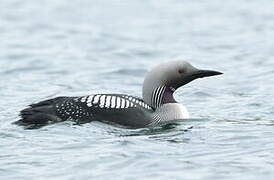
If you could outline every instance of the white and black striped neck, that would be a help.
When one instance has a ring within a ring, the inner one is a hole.
[[[175,90],[174,88],[163,85],[163,86],[156,87],[153,92],[151,98],[151,106],[156,109],[160,107],[163,104],[172,103],[176,103],[175,98],[174,100],[173,94]]]

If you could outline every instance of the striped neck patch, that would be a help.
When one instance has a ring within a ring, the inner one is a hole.
[[[155,88],[152,95],[151,99],[151,103],[153,107],[157,108],[160,107],[161,103],[162,104],[163,95],[165,91],[166,87],[167,86],[160,86],[156,88]]]

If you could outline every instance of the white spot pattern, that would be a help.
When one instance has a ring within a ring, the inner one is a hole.
[[[126,101],[126,105],[125,108],[128,108],[130,103],[127,99]]]
[[[117,105],[116,103],[116,108],[120,108],[121,102],[119,101],[121,101],[120,97],[116,97]]]
[[[87,103],[85,104],[89,107],[111,108],[116,109],[122,109],[133,108],[138,106],[146,109],[151,110],[152,108],[147,104],[138,98],[137,97],[122,95],[122,96],[117,95],[99,94],[95,94],[97,95],[92,95],[79,98],[82,103]]]
[[[98,105],[102,108],[105,107],[105,103],[106,103],[105,99],[105,95],[102,95],[100,98],[100,105]]]
[[[111,96],[107,96],[106,99],[106,107],[109,108],[111,107]]]
[[[94,96],[88,96],[87,98],[87,102],[91,102],[93,97]]]
[[[121,108],[125,108],[125,99],[121,98]]]
[[[116,102],[116,97],[115,96],[111,96],[111,108],[115,108],[116,105],[115,100]]]
[[[81,98],[81,102],[85,102],[87,97],[86,96]]]
[[[92,103],[95,104],[97,104],[99,100],[100,96],[101,95],[95,95]]]
[[[60,115],[61,119],[66,120],[78,120],[83,118],[86,119],[89,117],[89,118],[93,116],[92,113],[89,112],[85,110],[80,106],[73,102],[67,102],[65,101],[61,103],[56,105],[56,109],[58,114]],[[86,103],[88,97],[84,97],[80,99],[81,103],[83,100],[86,100]]]

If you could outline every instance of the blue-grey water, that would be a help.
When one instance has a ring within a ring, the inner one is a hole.
[[[60,180],[87,179],[184,179],[188,180],[211,179],[274,179],[274,0],[233,0],[227,1],[209,0],[197,0],[193,1],[183,0],[111,0],[38,0],[0,0],[0,163],[0,179],[56,179]],[[192,118],[167,127],[159,127],[152,129],[127,129],[95,122],[79,125],[68,122],[59,123],[34,130],[27,130],[12,124],[18,117],[19,111],[31,103],[57,96],[72,96],[96,93],[123,93],[141,96],[142,84],[145,73],[154,66],[162,62],[177,59],[189,60],[194,66],[222,71],[224,75],[194,81],[179,90],[176,94],[176,99],[187,107]]]

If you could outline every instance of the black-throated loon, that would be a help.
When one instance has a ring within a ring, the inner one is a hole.
[[[176,89],[198,78],[200,78],[222,74],[221,72],[209,70],[200,70],[194,67],[189,63],[185,61],[174,61],[170,62],[164,63],[153,68],[146,76],[143,85],[143,99],[133,96],[121,94],[99,94],[77,97],[58,97],[33,104],[20,112],[21,119],[15,122],[17,124],[29,127],[40,127],[48,124],[70,120],[81,123],[85,122],[98,121],[113,123],[129,127],[136,128],[149,127],[158,125],[180,119],[185,119],[189,118],[189,114],[187,110],[183,105],[176,102],[173,95]]]

